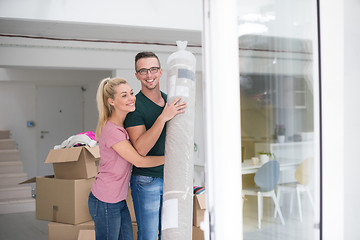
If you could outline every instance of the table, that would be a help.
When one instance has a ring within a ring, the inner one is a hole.
[[[254,164],[253,164],[251,159],[246,159],[242,164],[242,174],[249,174],[256,173],[259,168],[263,165],[262,163]],[[280,171],[292,170],[296,169],[296,167],[301,163],[297,160],[293,159],[276,159],[279,161],[280,165]]]

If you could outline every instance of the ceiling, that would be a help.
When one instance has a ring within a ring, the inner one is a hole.
[[[150,43],[161,45],[175,45],[177,40],[188,40],[188,46],[201,46],[201,31],[154,28],[104,24],[75,23],[51,21],[43,21],[11,19],[0,18],[0,36],[12,35],[21,36],[31,36],[39,38],[50,38],[73,39],[89,40],[108,41],[116,41]]]

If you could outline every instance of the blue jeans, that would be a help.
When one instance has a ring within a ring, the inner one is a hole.
[[[131,220],[130,214],[125,200],[115,203],[109,203],[103,202],[98,199],[90,192],[88,201],[89,211],[92,218],[95,224],[96,240],[133,240],[133,236]]]
[[[159,240],[161,240],[161,210],[162,206],[163,184],[163,179],[159,178],[144,176],[132,176],[130,182],[131,190],[138,229],[138,240],[156,240],[157,234]]]

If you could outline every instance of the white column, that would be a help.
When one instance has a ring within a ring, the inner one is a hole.
[[[219,0],[206,0],[204,3],[204,51],[205,77],[203,78],[204,108],[206,129],[205,133],[206,161],[206,185],[208,196],[208,209],[210,216],[210,223],[211,239],[242,239],[242,210],[241,187],[241,163],[240,118],[240,99],[239,68],[236,1],[232,0],[225,1]]]
[[[344,2],[336,0],[327,0],[325,1],[320,1],[320,26],[321,30],[320,34],[321,44],[321,72],[322,80],[321,84],[322,100],[322,170],[323,174],[322,179],[322,216],[323,226],[322,231],[323,235],[322,240],[339,240],[344,239],[344,139]]]

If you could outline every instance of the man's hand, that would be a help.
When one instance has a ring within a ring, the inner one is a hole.
[[[185,112],[186,104],[186,102],[180,102],[181,98],[182,97],[180,97],[176,99],[171,103],[169,105],[167,102],[160,116],[158,117],[164,118],[162,119],[166,122],[170,120],[177,115]]]

